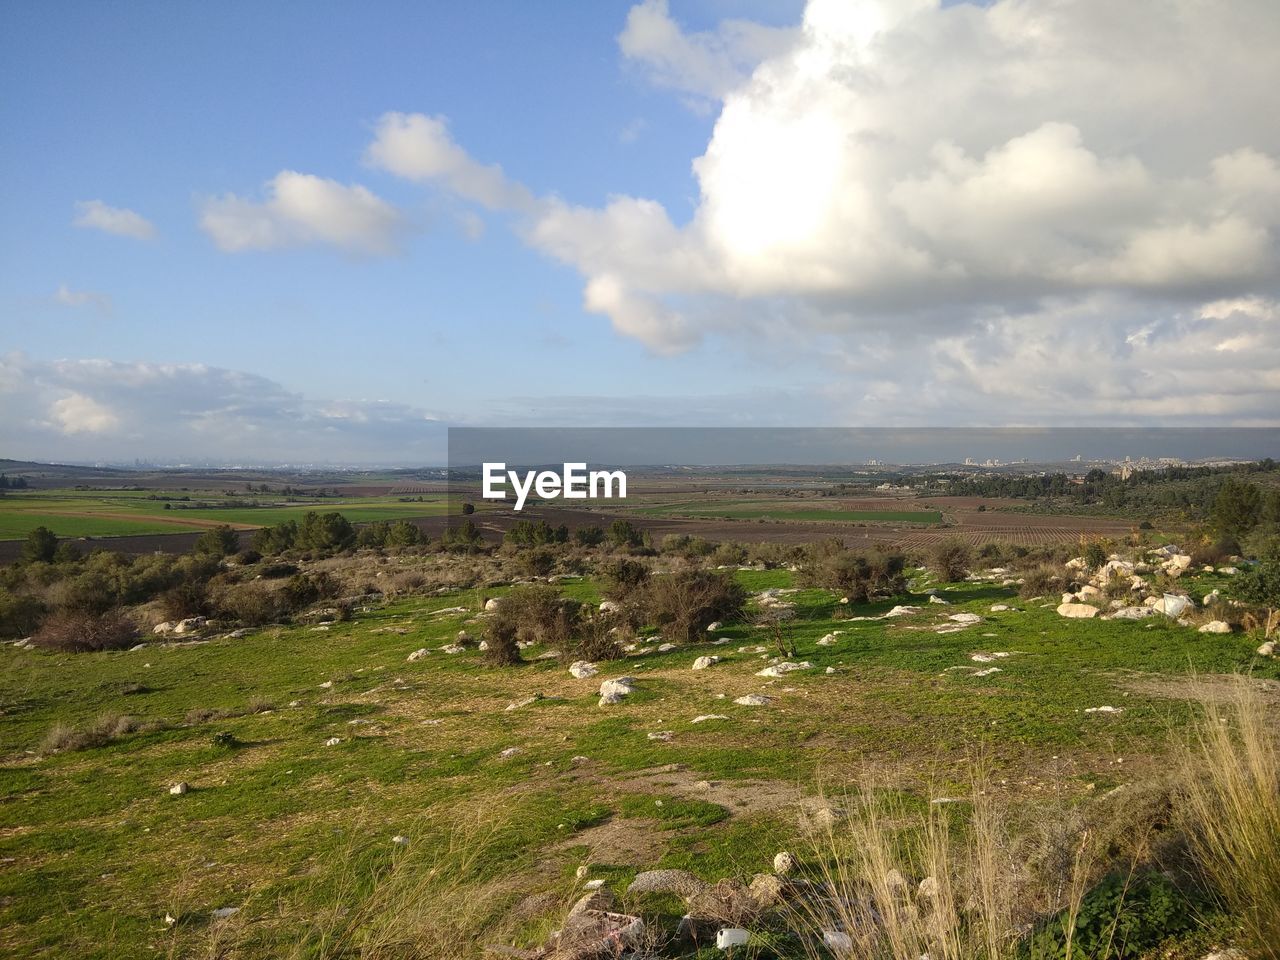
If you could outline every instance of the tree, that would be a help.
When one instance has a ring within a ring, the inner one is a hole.
[[[1257,564],[1239,575],[1235,581],[1236,592],[1243,601],[1267,608],[1267,613],[1263,635],[1269,638],[1279,624],[1277,612],[1280,608],[1280,537],[1273,537],[1263,546]]]
[[[1211,509],[1211,516],[1214,524],[1221,536],[1237,544],[1252,531],[1262,517],[1263,500],[1259,489],[1254,485],[1233,477],[1227,477],[1220,487]]]
[[[639,547],[643,541],[642,535],[630,521],[621,518],[613,521],[610,525],[608,532],[608,538],[611,544],[620,547]]]
[[[354,546],[356,539],[355,530],[347,519],[337,512],[318,513],[310,510],[304,517],[298,531],[297,546],[323,554],[330,554],[340,552]]]
[[[30,531],[22,548],[21,558],[24,562],[52,562],[56,554],[58,543],[56,535],[45,526],[39,526]]]
[[[239,534],[228,525],[223,524],[210,529],[200,535],[193,546],[192,552],[198,555],[221,557],[229,556],[239,551]]]
[[[474,514],[475,510],[475,505],[469,502],[463,502],[461,509],[463,516],[468,516]]]

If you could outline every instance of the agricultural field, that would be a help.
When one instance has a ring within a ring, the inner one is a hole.
[[[309,498],[293,502],[268,494],[238,494],[231,498],[221,491],[159,490],[48,490],[11,492],[0,498],[0,540],[22,539],[33,528],[44,525],[62,537],[105,537],[198,531],[224,523],[244,530],[301,518],[307,511],[340,512],[352,523],[445,515],[448,501],[441,494],[407,498],[384,496]]]
[[[767,872],[777,851],[790,850],[805,871],[825,855],[805,824],[864,795],[891,797],[911,810],[965,810],[978,763],[988,792],[1012,820],[1033,826],[1087,808],[1131,805],[1168,776],[1172,737],[1197,713],[1196,698],[1243,670],[1277,707],[1280,671],[1244,634],[1210,635],[1159,617],[1138,621],[1068,620],[1056,614],[1057,596],[1027,601],[995,582],[935,583],[916,573],[907,615],[885,618],[893,602],[851,607],[826,590],[796,590],[790,572],[743,570],[736,577],[751,592],[782,591],[798,615],[788,630],[803,668],[774,680],[757,674],[777,658],[769,633],[746,622],[725,624],[698,642],[660,651],[656,640],[578,680],[550,650],[532,646],[519,666],[493,667],[475,650],[444,652],[461,629],[477,633],[484,604],[507,589],[473,589],[357,607],[350,621],[261,628],[236,637],[219,631],[119,652],[72,654],[0,647],[0,955],[11,957],[473,957],[488,943],[525,948],[542,942],[593,880],[659,927],[673,930],[684,908],[678,899],[625,894],[639,870],[682,868],[709,882]],[[773,931],[744,957],[808,957],[785,932]],[[597,704],[602,679],[634,676],[635,692],[609,707]],[[1161,956],[1200,956],[1215,943],[1212,927]],[[1194,597],[1231,586],[1229,577],[1203,574],[1182,583]],[[600,585],[580,577],[558,584],[572,597],[596,603]],[[690,670],[697,657],[720,656],[709,669]],[[757,707],[734,702],[748,694],[769,698]],[[49,751],[50,732],[66,749]]]
[[[638,508],[637,513],[646,516],[668,516],[701,517],[750,520],[765,519],[851,523],[903,523],[936,524],[942,522],[942,512],[935,510],[916,510],[852,509],[841,502],[830,506],[817,505],[811,500],[731,500],[705,500]]]

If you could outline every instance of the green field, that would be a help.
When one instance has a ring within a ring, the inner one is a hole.
[[[751,652],[769,639],[749,625],[728,625],[726,645],[696,644],[604,665],[598,678],[578,681],[554,658],[502,669],[486,666],[478,653],[439,653],[492,594],[469,591],[368,609],[330,628],[280,627],[194,646],[156,644],[128,652],[70,655],[0,648],[0,955],[29,958],[168,956],[337,957],[349,926],[392,916],[398,933],[423,943],[536,942],[580,893],[579,864],[619,893],[639,869],[680,866],[711,880],[764,870],[776,849],[799,847],[796,800],[858,784],[870,769],[915,803],[964,793],[973,756],[982,753],[1001,803],[1043,819],[1056,809],[1162,772],[1168,735],[1191,715],[1181,678],[1248,669],[1254,644],[1242,635],[1210,636],[1164,621],[1075,621],[989,585],[963,583],[943,590],[951,603],[896,620],[833,622],[833,615],[882,613],[889,604],[851,610],[820,589],[796,593],[798,654],[814,666],[775,682],[755,676],[769,655]],[[42,756],[34,751],[55,724],[86,725],[112,711],[150,724],[102,746]],[[637,692],[615,708],[595,704],[601,678],[625,674],[638,678]],[[1012,651],[997,674],[973,676],[972,652]],[[791,585],[786,572],[739,573],[750,590]],[[978,613],[982,622],[951,634],[933,629],[958,611]],[[761,691],[775,699],[766,707],[738,707],[732,698]],[[580,599],[598,600],[596,585],[583,579],[565,588]],[[726,659],[708,671],[690,671],[693,658],[713,652]],[[515,905],[532,895],[552,895],[552,906],[521,912]],[[1115,716],[1087,715],[1083,707],[1123,705]],[[211,922],[211,910],[239,907],[231,920]],[[833,646],[816,644],[832,628],[843,630]],[[185,797],[167,792],[177,780],[192,784]],[[405,656],[421,646],[434,651],[413,664]],[[1274,661],[1254,672],[1280,677]],[[729,719],[695,724],[706,713]],[[1021,609],[991,612],[998,601]]]
[[[864,523],[904,523],[937,524],[942,521],[942,512],[926,510],[909,510],[895,511],[831,509],[798,505],[793,501],[777,501],[766,503],[748,500],[719,503],[712,501],[697,503],[686,502],[639,508],[637,512],[647,516],[670,516],[735,519],[766,519]]]
[[[281,503],[281,498],[268,495],[241,495],[231,498],[216,492],[51,490],[36,492],[10,493],[0,499],[0,539],[21,539],[34,527],[44,525],[62,537],[99,537],[196,531],[217,523],[263,526],[300,518],[309,511],[337,511],[353,522],[361,522],[444,515],[448,501],[441,496],[403,502],[395,497],[317,498],[295,503]],[[150,498],[153,494],[175,498],[170,501]]]

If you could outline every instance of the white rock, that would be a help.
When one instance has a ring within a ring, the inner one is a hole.
[[[704,670],[720,662],[721,658],[717,656],[700,656],[694,662],[692,666],[692,670]]]
[[[1007,611],[1011,608],[1006,604],[998,603],[991,606],[990,609],[991,612],[1002,612]]]
[[[600,687],[600,692],[601,696],[605,696],[613,694],[621,696],[626,696],[634,692],[635,686],[635,678],[628,676],[604,680]]]
[[[153,634],[166,634],[173,631],[175,625],[169,621],[158,623],[153,629]]]
[[[1123,712],[1123,708],[1119,708],[1108,705],[1104,705],[1096,707],[1086,708],[1083,713],[1090,714],[1098,713],[1109,714],[1117,714]]]
[[[583,888],[587,890],[598,890],[604,885],[605,881],[603,878],[595,878],[584,883]]]
[[[966,625],[981,622],[982,618],[979,615],[971,613],[959,613],[947,617],[950,621]]]
[[[930,594],[929,599],[929,603],[943,605],[948,605],[950,602],[935,594]]]
[[[1258,647],[1256,652],[1260,655],[1265,656],[1274,656],[1276,649],[1276,641],[1266,641]]]
[[[1153,607],[1141,606],[1125,606],[1116,610],[1111,615],[1112,619],[1121,619],[1132,620],[1141,619],[1153,615],[1155,611]]]
[[[224,919],[232,916],[239,912],[240,908],[236,907],[225,907],[221,908],[218,908],[212,911],[212,917],[215,919]]]
[[[598,607],[599,611],[608,613],[617,612],[621,610],[620,604],[614,601],[608,600],[603,600]]]
[[[331,737],[324,742],[324,745],[327,747],[339,745],[342,741],[341,738],[335,737]]]
[[[189,785],[185,782],[178,782],[169,787],[169,793],[172,795],[184,795],[190,790]]]
[[[716,720],[725,720],[729,719],[727,716],[723,715],[710,714],[712,715],[700,715],[693,718],[692,723],[701,723]]]
[[[429,649],[425,648],[420,648],[410,653],[407,658],[407,662],[414,662],[423,659],[429,655]]]
[[[838,957],[842,957],[853,950],[853,941],[851,935],[843,931],[823,930],[823,944]]]
[[[509,758],[517,755],[523,752],[522,748],[514,746],[502,750],[499,755],[502,758]]]
[[[1060,616],[1068,618],[1092,618],[1097,616],[1099,612],[1098,608],[1085,604],[1065,602],[1058,606],[1056,611]]]
[[[937,896],[939,889],[938,881],[934,877],[930,876],[924,878],[920,883],[917,889],[917,896],[922,899],[932,899]]]
[[[1203,625],[1199,628],[1198,632],[1202,633],[1227,634],[1231,632],[1231,627],[1228,623],[1217,620],[1213,620]]]
[[[919,613],[921,608],[907,605],[897,605],[883,615],[886,618],[893,618],[901,616]]]
[[[757,676],[776,678],[784,676],[789,673],[812,668],[812,662],[805,661],[800,663],[784,662],[773,665],[757,672]]]
[[[734,699],[735,704],[746,706],[765,706],[772,702],[772,698],[758,694],[750,694]]]
[[[795,867],[795,859],[792,854],[786,851],[783,851],[776,854],[773,860],[773,865],[774,873],[780,875],[784,875],[793,871]]]
[[[391,843],[402,846],[408,845],[410,841],[408,837],[403,835],[396,835],[391,838]]]
[[[657,652],[662,653],[669,652],[677,649],[677,645],[673,643],[662,643],[657,648]]]
[[[654,741],[668,742],[672,740],[674,735],[673,731],[659,731],[655,732],[651,732],[647,734],[647,740]]]
[[[484,605],[484,611],[492,611],[498,608],[500,602],[495,598],[489,598]]]
[[[746,946],[750,940],[750,932],[742,928],[726,927],[717,931],[716,942],[717,948],[723,950],[736,946]]]
[[[722,622],[718,621],[714,621],[706,627],[706,632],[711,633],[716,631],[722,628]]]
[[[576,661],[568,668],[571,675],[578,679],[588,679],[593,677],[598,674],[599,670],[597,666],[593,663],[585,661]]]

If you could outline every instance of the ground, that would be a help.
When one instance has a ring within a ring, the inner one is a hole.
[[[1162,773],[1171,732],[1187,721],[1200,680],[1251,668],[1264,681],[1280,677],[1274,661],[1257,665],[1248,636],[1209,635],[1165,621],[1075,621],[1055,615],[1056,596],[1029,603],[991,582],[942,586],[950,605],[926,604],[912,617],[838,622],[849,615],[877,616],[891,604],[851,609],[823,590],[797,592],[799,657],[813,666],[775,681],[756,676],[772,652],[760,630],[734,623],[696,644],[603,665],[600,677],[581,681],[535,647],[522,667],[490,668],[476,652],[440,652],[496,592],[468,591],[358,610],[351,622],[259,630],[244,637],[186,644],[154,643],[129,652],[69,655],[0,648],[0,955],[19,957],[205,956],[230,943],[229,957],[332,956],[335,931],[413,872],[447,864],[452,902],[484,913],[486,935],[508,942],[545,934],[584,863],[619,892],[639,869],[679,865],[710,879],[765,870],[775,851],[795,842],[804,810],[872,782],[920,801],[963,796],[978,754],[1003,801],[1070,804]],[[102,746],[42,755],[39,744],[55,723],[84,726],[109,711],[152,723]],[[636,676],[637,692],[617,706],[596,705],[602,677]],[[785,571],[740,571],[752,591],[792,586]],[[995,652],[1000,672],[978,676],[974,654]],[[594,583],[577,579],[565,589],[581,599],[599,599]],[[774,698],[766,707],[737,706],[733,699],[750,692]],[[983,618],[972,626],[940,633],[960,611]],[[726,659],[708,670],[691,671],[693,659],[712,652]],[[1205,576],[1189,585],[1194,596],[1224,581]],[[228,920],[211,920],[212,910],[240,907]],[[415,663],[405,658],[421,646],[433,651]],[[185,796],[168,792],[179,781],[191,784]],[[833,646],[816,641],[840,629]],[[691,722],[706,713],[729,719]]]

